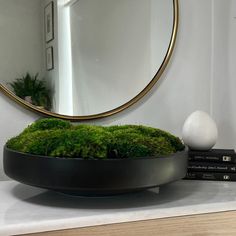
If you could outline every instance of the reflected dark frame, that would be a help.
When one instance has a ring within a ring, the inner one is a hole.
[[[54,68],[54,51],[52,46],[50,46],[46,48],[46,54],[45,52],[46,56],[46,61],[45,59],[46,63],[46,70],[49,71],[53,70]],[[50,60],[48,57],[50,54]]]
[[[53,40],[54,40],[54,3],[52,0],[44,9],[44,23],[45,43],[47,44]],[[51,17],[51,26],[52,24],[50,35],[51,33],[51,37],[47,40],[47,34],[48,34],[47,30],[47,26],[46,11],[49,9]]]
[[[167,52],[161,65],[154,77],[146,87],[136,96],[126,103],[114,109],[101,113],[92,115],[82,116],[71,116],[55,113],[45,110],[38,108],[35,106],[26,102],[22,99],[15,95],[15,94],[2,84],[0,82],[0,91],[2,92],[15,102],[29,110],[33,111],[41,115],[48,117],[53,117],[73,121],[91,120],[95,119],[104,118],[118,113],[128,108],[136,103],[148,93],[160,78],[167,66],[173,52],[177,36],[178,27],[179,23],[179,4],[178,0],[173,0],[173,24],[171,37]]]

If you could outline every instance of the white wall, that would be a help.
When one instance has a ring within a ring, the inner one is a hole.
[[[0,82],[8,82],[13,81],[16,77],[20,77],[26,73],[27,71],[34,74],[41,72],[42,68],[43,61],[42,48],[42,44],[41,15],[39,10],[40,8],[40,0],[23,0],[19,1],[11,0],[0,0]]]
[[[211,67],[211,0],[180,0],[180,26],[178,39],[173,57],[166,71],[159,82],[145,98],[129,109],[119,114],[96,122],[98,124],[121,124],[125,123],[144,124],[165,129],[177,135],[181,135],[181,128],[186,117],[195,110],[199,109],[210,112],[210,89]],[[2,114],[0,120],[0,154],[2,151],[2,147],[6,140],[19,132],[28,124],[39,117],[33,113],[29,112],[15,104],[8,99],[4,95],[0,94],[0,106]]]
[[[213,48],[213,55],[214,61],[213,68],[212,99],[212,107],[213,115],[218,124],[219,132],[219,137],[217,145],[220,147],[231,148],[236,148],[236,100],[236,27],[236,0],[230,0],[224,1],[218,0],[214,0],[214,24],[213,31],[214,35]]]

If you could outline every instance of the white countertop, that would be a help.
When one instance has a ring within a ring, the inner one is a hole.
[[[232,210],[236,210],[236,182],[191,181],[183,180],[178,182],[161,187],[158,195],[158,189],[125,195],[111,197],[93,198],[67,196],[59,193],[44,190],[20,184],[14,181],[6,181],[0,182],[0,235],[15,235],[56,230],[115,223],[179,216]]]

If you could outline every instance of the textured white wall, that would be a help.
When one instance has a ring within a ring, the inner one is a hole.
[[[162,78],[158,83],[144,99],[129,109],[112,117],[97,121],[95,123],[104,125],[115,124],[131,123],[138,124],[144,124],[165,129],[177,135],[181,135],[181,128],[186,117],[188,115],[195,110],[199,109],[210,112],[210,89],[211,67],[211,0],[180,0],[180,26],[178,38],[174,54],[168,67]],[[0,93],[0,108],[1,113],[0,122],[0,153],[2,153],[2,147],[6,140],[21,131],[28,124],[39,117],[33,113],[29,112],[15,104]],[[3,180],[3,174],[0,166],[0,174]]]
[[[219,130],[219,137],[217,145],[218,147],[231,148],[236,148],[236,95],[235,89],[236,87],[236,68],[235,64],[236,60],[236,0],[220,1],[222,0],[213,0],[214,20],[213,31],[214,35],[213,46],[213,55],[214,61],[213,67],[212,100],[212,108],[213,116],[217,122]]]

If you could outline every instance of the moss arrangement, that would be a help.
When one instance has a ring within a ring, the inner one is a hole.
[[[20,152],[53,157],[74,158],[82,158],[87,159],[91,158],[95,159],[118,158],[127,158],[144,157],[169,155],[184,149],[184,146],[179,138],[159,129],[138,125],[128,125],[104,127],[84,124],[78,125],[72,125],[70,122],[52,118],[39,120],[29,126],[19,135],[9,140],[6,145],[9,148]]]

